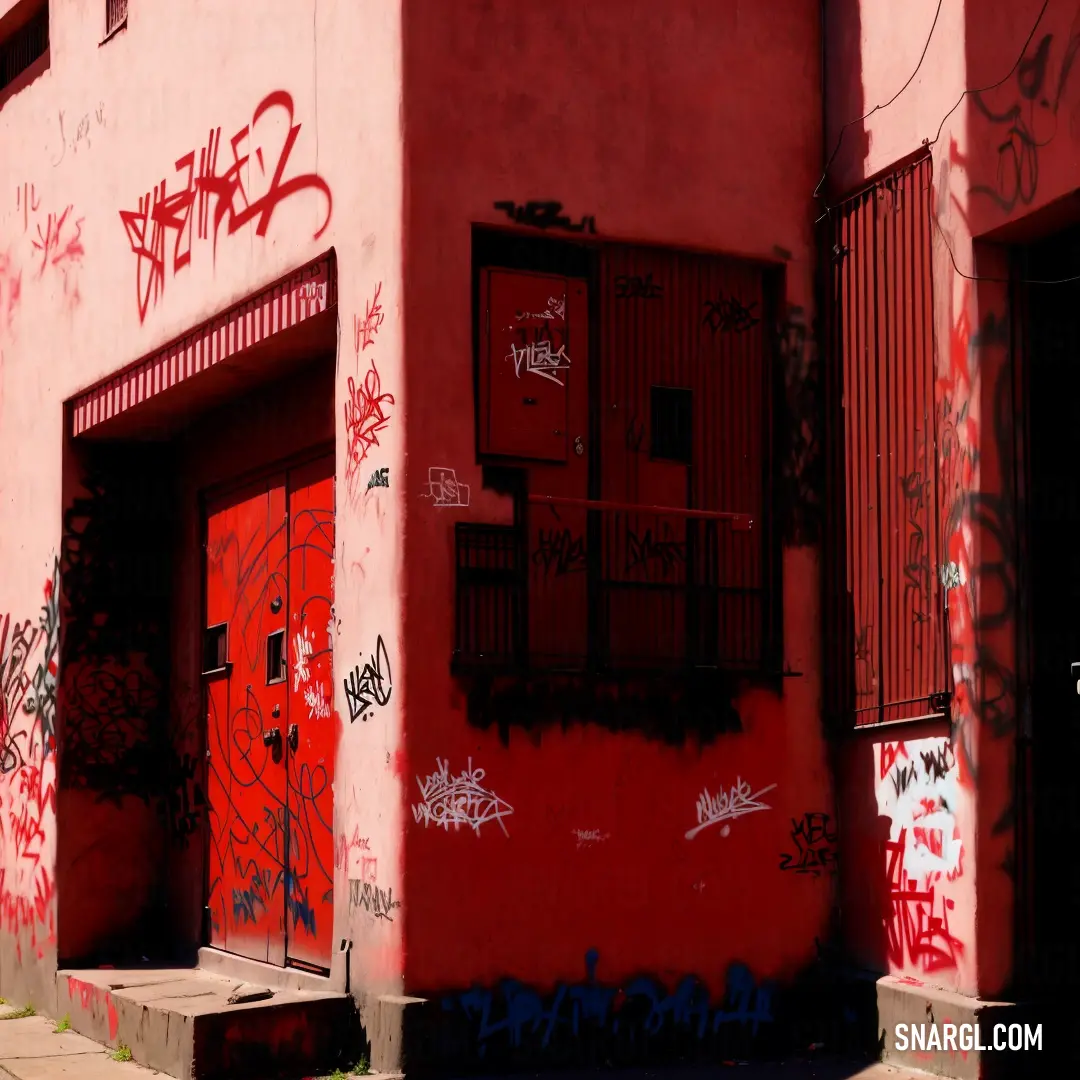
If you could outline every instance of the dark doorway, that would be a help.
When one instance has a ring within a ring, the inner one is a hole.
[[[1030,934],[1021,926],[1021,938],[1032,942],[1026,977],[1028,989],[1045,1002],[1045,1050],[1076,1057],[1080,1045],[1072,1036],[1066,1011],[1080,980],[1075,916],[1080,899],[1080,875],[1070,853],[1080,820],[1080,790],[1074,770],[1080,748],[1080,691],[1072,665],[1080,661],[1080,330],[1080,279],[1054,285],[1030,284],[1023,286],[1025,340],[1023,364],[1028,404],[1027,521],[1027,560],[1030,608],[1032,738],[1031,785],[1033,833]],[[1072,229],[1028,249],[1021,257],[1021,278],[1027,282],[1057,282],[1076,276],[1080,267],[1080,229]],[[1018,900],[1025,882],[1018,881]]]

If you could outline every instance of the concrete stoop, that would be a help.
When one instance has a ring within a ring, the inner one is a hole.
[[[72,1030],[113,1048],[127,1046],[134,1061],[182,1080],[258,1080],[325,1073],[343,1063],[338,1056],[349,1047],[357,1019],[351,998],[338,992],[272,988],[196,969],[120,970],[61,970],[57,974],[57,1016],[68,1016]]]
[[[879,1042],[882,1062],[956,1080],[1025,1080],[1040,1073],[1031,1071],[1044,1063],[1041,1051],[999,1051],[992,1048],[996,1024],[1034,1024],[1039,1022],[1029,1006],[1010,1002],[988,1001],[928,986],[912,978],[886,976],[877,980]],[[954,1025],[958,1035],[963,1025],[970,1040],[965,1050],[957,1037],[955,1046],[931,1045],[931,1030],[936,1028],[940,1038],[947,1030],[946,1025]],[[908,1037],[906,1048],[898,1048],[897,1030],[903,1024]],[[923,1046],[915,1046],[911,1029],[921,1029],[925,1042]]]

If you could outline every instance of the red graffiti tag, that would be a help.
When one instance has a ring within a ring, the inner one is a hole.
[[[890,889],[890,906],[885,918],[889,961],[892,965],[901,966],[908,962],[921,966],[922,972],[932,972],[944,969],[955,969],[965,946],[949,930],[948,912],[954,908],[953,900],[940,896],[940,909],[936,903],[935,887],[928,886],[920,890],[915,882],[904,870],[904,855],[906,843],[906,829],[901,829],[898,841],[886,843]]]
[[[43,228],[41,223],[37,223],[37,238],[32,240],[32,245],[40,260],[37,276],[42,277],[48,267],[80,262],[85,253],[81,240],[83,218],[74,219],[73,208],[70,204],[60,215],[49,213]]]
[[[883,743],[881,748],[880,771],[880,779],[884,779],[892,769],[899,757],[907,758],[908,756],[904,742],[902,741],[897,743]]]
[[[359,467],[366,457],[371,447],[379,445],[378,434],[389,424],[389,417],[385,409],[395,404],[394,396],[381,392],[381,380],[374,361],[359,388],[351,376],[348,381],[349,400],[345,404],[345,424],[348,435],[348,458],[346,479],[351,489],[355,483]]]
[[[307,173],[285,180],[285,173],[302,125],[294,122],[294,100],[286,90],[276,90],[267,95],[255,109],[251,122],[241,127],[229,141],[233,159],[223,174],[216,172],[221,138],[220,126],[210,131],[206,145],[197,154],[192,150],[175,160],[175,171],[185,175],[182,188],[168,195],[166,179],[155,185],[152,192],[140,197],[137,211],[119,211],[136,264],[137,299],[140,323],[162,294],[166,277],[166,234],[173,233],[172,274],[190,264],[193,231],[197,220],[199,239],[211,239],[214,258],[222,224],[228,236],[256,220],[255,235],[265,237],[277,205],[307,189],[321,193],[327,200],[326,217],[312,238],[321,237],[330,223],[333,201],[329,184],[316,173]],[[252,174],[249,164],[253,158],[264,177],[268,174],[261,141],[251,152],[247,148],[261,119],[276,108],[285,111],[289,128],[263,195],[252,200],[244,186],[244,176]]]
[[[351,840],[344,835],[339,836],[337,840],[335,864],[340,869],[349,869],[350,854],[354,851],[370,851],[369,839],[359,836],[359,826],[355,826]]]
[[[20,297],[22,272],[15,267],[9,255],[0,252],[0,336],[10,328]]]
[[[104,1004],[108,1019],[110,1041],[115,1042],[117,1038],[119,1025],[118,1013],[110,991],[94,984],[69,975],[68,980],[69,998],[74,1005],[76,998],[83,1011],[92,1011],[95,1005]]]
[[[376,334],[383,321],[384,316],[379,301],[381,286],[381,281],[376,287],[372,301],[366,305],[366,314],[362,321],[358,315],[354,315],[354,345],[357,355],[374,343]]]
[[[30,213],[36,213],[40,205],[40,200],[36,193],[35,185],[23,182],[16,190],[16,208],[22,210],[24,222],[24,233],[29,228]]]

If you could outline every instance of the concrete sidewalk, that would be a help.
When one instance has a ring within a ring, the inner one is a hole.
[[[103,1046],[71,1031],[56,1033],[56,1024],[44,1016],[24,1016],[12,1006],[2,1006],[0,1010],[0,1080],[51,1080],[56,1077],[84,1080],[120,1080],[158,1075],[135,1064],[116,1062]]]
[[[25,1016],[12,1005],[0,1006],[0,1080],[126,1080],[165,1075],[132,1063],[113,1060],[112,1052],[95,1042],[71,1031],[56,1032],[57,1023],[43,1016]],[[736,1080],[929,1080],[927,1074],[878,1064],[867,1067],[823,1060],[810,1062],[799,1061],[782,1064],[756,1064],[730,1067],[651,1069],[543,1074],[544,1080],[701,1080],[730,1076]],[[536,1074],[524,1073],[513,1080],[536,1080]]]

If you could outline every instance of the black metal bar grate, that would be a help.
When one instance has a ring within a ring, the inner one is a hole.
[[[584,559],[584,544],[572,536],[553,547],[548,533],[530,527],[530,518],[550,512],[546,506],[530,507],[519,527],[458,524],[456,529],[457,605],[456,668],[477,670],[642,672],[704,667],[732,670],[764,670],[768,660],[764,653],[767,591],[749,570],[751,549],[759,543],[750,519],[655,507],[614,508],[604,504],[588,511],[588,534],[600,538],[598,558]],[[591,620],[598,632],[588,635],[573,620]],[[591,611],[581,600],[593,596]]]
[[[116,31],[126,23],[128,11],[128,0],[106,0],[106,36]]]
[[[49,13],[47,3],[41,10],[3,42],[0,42],[0,90],[9,85],[47,51],[49,44]]]

